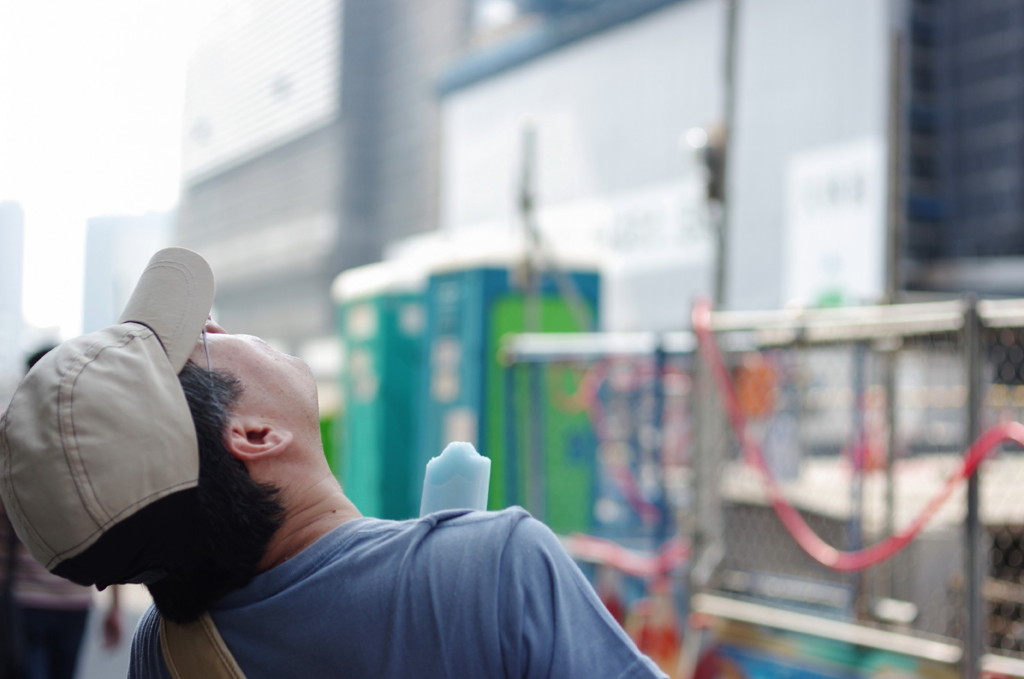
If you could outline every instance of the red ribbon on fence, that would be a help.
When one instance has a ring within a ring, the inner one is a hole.
[[[689,557],[689,548],[687,544],[677,539],[669,540],[655,553],[641,553],[626,548],[610,540],[577,533],[564,538],[563,543],[570,555],[577,560],[607,565],[626,574],[642,578],[654,578],[668,575],[683,565]]]
[[[837,571],[859,571],[882,562],[894,555],[912,541],[936,514],[958,485],[974,474],[981,462],[1003,442],[1012,441],[1024,447],[1024,424],[1011,421],[997,424],[982,434],[968,449],[958,470],[948,478],[944,486],[913,521],[881,542],[857,551],[840,551],[823,541],[810,527],[795,508],[787,501],[781,488],[773,476],[760,447],[747,432],[746,419],[740,406],[736,391],[711,329],[711,304],[705,300],[695,303],[692,312],[692,323],[702,355],[708,363],[732,428],[741,446],[745,461],[761,473],[772,507],[786,529],[804,551],[822,565]]]

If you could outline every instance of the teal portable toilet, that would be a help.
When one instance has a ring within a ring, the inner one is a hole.
[[[418,515],[420,490],[416,482],[417,474],[422,484],[422,469],[417,460],[419,432],[419,390],[422,383],[425,319],[424,294],[426,281],[424,274],[406,263],[388,261],[356,268],[341,273],[333,283],[332,294],[338,310],[338,326],[344,357],[340,380],[342,397],[339,437],[344,454],[335,471],[347,495],[365,515],[401,520]]]

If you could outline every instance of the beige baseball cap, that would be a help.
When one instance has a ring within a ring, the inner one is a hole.
[[[190,411],[177,377],[193,351],[209,316],[214,294],[214,279],[208,263],[194,251],[171,247],[155,254],[145,269],[117,325],[64,342],[45,355],[24,377],[0,422],[0,495],[15,530],[32,555],[51,571],[82,584],[152,581],[160,576],[160,541],[166,541],[168,531],[187,531],[188,503],[198,482],[199,464],[196,434]]]

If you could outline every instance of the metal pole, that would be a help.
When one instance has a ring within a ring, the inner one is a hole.
[[[700,630],[694,625],[695,617],[692,607],[693,597],[702,591],[707,581],[707,575],[696,564],[703,564],[709,546],[708,531],[704,524],[710,521],[710,511],[706,516],[702,511],[713,494],[712,489],[707,487],[708,475],[705,470],[713,452],[710,432],[712,424],[704,417],[708,414],[708,405],[715,395],[711,392],[710,376],[699,353],[695,353],[692,366],[693,384],[691,395],[692,445],[690,452],[691,475],[688,484],[689,505],[681,516],[683,523],[681,533],[687,536],[691,549],[690,558],[686,564],[684,598],[684,609],[687,615],[683,649],[677,674],[684,679],[692,677],[699,658],[699,648]]]
[[[519,205],[524,231],[525,248],[523,267],[526,280],[526,296],[524,302],[524,327],[527,332],[539,332],[543,330],[543,323],[541,305],[542,271],[539,264],[541,257],[541,246],[534,211],[533,173],[536,147],[536,134],[532,123],[526,123],[522,131],[522,161]],[[534,516],[543,521],[546,515],[544,504],[545,495],[543,465],[544,461],[541,422],[539,365],[532,362],[526,366],[528,385],[527,423],[529,454],[526,494],[529,504],[528,508]]]
[[[526,123],[522,130],[522,163],[518,205],[524,233],[525,249],[521,275],[526,293],[524,327],[526,332],[543,332],[542,322],[541,297],[545,273],[549,273],[558,291],[564,298],[580,333],[595,330],[594,318],[575,281],[561,267],[545,243],[536,218],[536,202],[533,181],[536,158],[537,136],[533,123]]]
[[[694,382],[692,394],[692,436],[690,493],[691,505],[686,520],[690,532],[691,556],[688,570],[690,595],[700,591],[706,583],[706,577],[694,566],[703,562],[706,549],[714,537],[711,527],[714,510],[715,489],[710,487],[713,476],[711,469],[715,453],[714,410],[716,403],[711,373],[699,352],[694,359]]]
[[[725,27],[724,65],[723,72],[723,125],[725,138],[720,150],[721,155],[719,172],[722,185],[722,196],[717,206],[710,205],[712,217],[715,221],[716,242],[715,265],[712,298],[717,308],[722,309],[726,308],[729,231],[729,201],[728,172],[732,141],[734,136],[737,58],[738,45],[737,34],[739,7],[739,0],[727,0]]]
[[[902,190],[903,146],[902,121],[904,110],[903,94],[904,46],[903,32],[906,21],[906,10],[898,0],[895,4],[889,55],[888,150],[887,180],[888,184],[887,236],[885,283],[885,303],[892,304],[897,302],[902,283],[900,265],[902,254],[902,226],[904,203]],[[895,530],[895,465],[898,441],[898,429],[896,399],[896,377],[898,348],[902,340],[894,340],[892,346],[885,346],[883,358],[884,381],[886,402],[886,421],[888,426],[885,464],[885,508],[884,535],[892,535]],[[877,570],[879,590],[887,597],[894,596],[894,569],[891,560],[886,560]]]
[[[903,151],[902,119],[904,110],[902,96],[904,60],[904,48],[901,21],[898,17],[890,42],[889,104],[888,109],[888,153],[887,182],[888,186],[886,267],[885,274],[885,303],[892,304],[896,302],[902,284],[900,266],[902,251],[903,190],[902,183]]]
[[[887,437],[885,460],[885,505],[884,536],[893,535],[896,527],[895,465],[898,442],[898,412],[896,401],[897,377],[896,377],[899,340],[895,340],[892,345],[885,348],[883,358]],[[895,588],[893,567],[891,559],[879,565],[880,591],[887,597],[893,597]]]
[[[656,476],[658,487],[657,505],[660,515],[655,538],[655,549],[659,548],[668,539],[673,520],[668,500],[668,489],[665,471],[664,441],[665,441],[663,426],[667,418],[665,413],[666,403],[664,383],[666,376],[667,356],[661,335],[658,335],[654,356],[653,401],[649,436],[646,437],[650,450],[645,463],[653,465],[657,471]]]
[[[980,517],[980,491],[977,473],[970,476],[967,482],[967,509],[965,523],[965,572],[964,583],[965,625],[963,661],[963,675],[965,679],[976,679],[980,676],[985,622],[982,594],[982,586],[986,573],[982,529]],[[966,301],[964,324],[964,342],[966,355],[967,395],[966,447],[979,437],[982,396],[981,325],[975,295],[969,295]]]
[[[867,349],[865,342],[857,342],[853,349],[853,429],[851,455],[853,474],[851,485],[851,505],[848,539],[851,551],[860,550],[863,546],[864,480],[867,439],[865,428]],[[855,612],[858,618],[863,619],[867,611],[867,597],[865,591],[865,580],[863,572],[855,572],[850,575],[850,582],[853,591]]]
[[[541,275],[538,264],[540,246],[537,235],[537,227],[534,220],[534,198],[532,182],[535,151],[535,131],[532,123],[526,123],[522,131],[522,161],[519,200],[519,209],[523,227],[525,246],[524,251],[523,270],[526,296],[524,326],[526,332],[538,332],[542,330],[541,325],[540,297]]]
[[[495,470],[503,475],[505,496],[502,500],[506,507],[520,503],[518,486],[521,449],[518,444],[517,428],[518,424],[517,420],[518,410],[516,402],[515,373],[519,364],[513,361],[508,363],[503,370],[503,384],[506,420],[505,424],[506,440],[506,451],[503,470]]]
[[[547,476],[545,467],[544,432],[543,392],[541,381],[541,371],[543,367],[540,363],[532,362],[527,366],[529,383],[530,461],[528,495],[530,503],[529,511],[538,519],[542,521],[546,520],[546,486]]]

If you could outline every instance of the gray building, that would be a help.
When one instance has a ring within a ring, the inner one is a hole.
[[[384,244],[394,238],[435,228],[438,175],[439,112],[434,88],[438,74],[459,47],[464,24],[461,0],[439,0],[428,5],[407,0],[246,0],[217,16],[205,32],[190,67],[187,91],[183,186],[177,241],[206,255],[218,275],[216,315],[229,330],[256,334],[330,372],[330,339],[334,334],[334,315],[329,292],[333,279],[342,269],[379,260]]]

